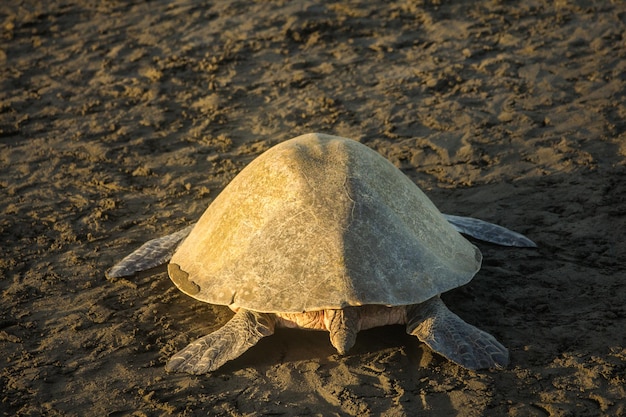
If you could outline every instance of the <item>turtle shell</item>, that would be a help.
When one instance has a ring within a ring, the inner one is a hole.
[[[182,291],[202,301],[263,312],[300,312],[370,304],[394,306],[420,303],[438,294],[469,282],[480,267],[482,257],[479,250],[452,228],[425,194],[395,166],[376,152],[354,140],[320,134],[307,134],[281,143],[266,151],[242,170],[210,205],[190,234],[173,255],[168,269],[171,278]]]

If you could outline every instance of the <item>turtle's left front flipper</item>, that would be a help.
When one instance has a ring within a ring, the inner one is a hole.
[[[193,224],[183,229],[168,235],[148,241],[139,248],[128,255],[106,272],[107,278],[117,278],[131,276],[138,272],[147,270],[158,266],[168,262],[179,245],[190,233],[194,225]]]
[[[459,232],[470,236],[480,240],[504,246],[523,247],[538,247],[535,243],[524,235],[501,226],[475,218],[443,214],[447,221]]]
[[[261,339],[274,333],[275,319],[273,314],[260,313],[243,309],[240,309],[223,327],[193,342],[172,357],[166,365],[166,372],[185,372],[193,374],[202,374],[214,371],[230,360],[237,358]]]

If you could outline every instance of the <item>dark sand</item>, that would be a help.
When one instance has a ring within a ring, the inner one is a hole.
[[[3,415],[34,416],[278,415],[465,416],[589,416],[626,414],[626,99],[626,4],[616,1],[501,2],[497,1],[388,2],[264,1],[28,1],[3,2],[0,8],[0,234],[1,238],[0,409]],[[469,372],[434,354],[397,326],[362,332],[348,356],[337,356],[324,333],[282,330],[210,376],[165,374],[165,359],[190,341],[222,325],[230,316],[228,309],[199,303],[176,290],[163,271],[126,280],[106,281],[104,270],[146,240],[178,230],[197,218],[231,178],[263,150],[283,140],[314,130],[358,139],[388,157],[425,191],[444,212],[479,217],[525,233],[541,246],[536,250],[514,250],[483,244],[484,268],[468,286],[446,293],[445,300],[461,317],[493,334],[511,350],[511,367],[502,371]]]

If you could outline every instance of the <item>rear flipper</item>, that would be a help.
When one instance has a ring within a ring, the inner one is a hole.
[[[538,247],[533,241],[521,234],[508,229],[504,227],[475,218],[443,214],[447,221],[459,232],[470,236],[480,240],[504,246],[523,247]]]
[[[163,264],[169,261],[180,243],[186,238],[191,231],[194,225],[192,224],[184,229],[166,236],[150,240],[144,244],[139,248],[124,258],[118,263],[105,273],[108,278],[117,278],[130,276],[138,272],[146,270]]]
[[[468,369],[474,370],[488,368],[503,368],[508,365],[509,357],[507,349],[503,346],[491,335],[465,322],[447,308],[440,298],[437,296],[420,304],[408,306],[406,311],[407,319],[407,333],[417,337],[434,351],[454,362]]]
[[[202,374],[211,372],[216,370],[228,361],[237,358],[264,337],[274,333],[275,319],[273,314],[261,313],[240,309],[224,326],[216,331],[193,342],[172,357],[167,364],[165,369],[169,372],[185,372],[193,374]]]

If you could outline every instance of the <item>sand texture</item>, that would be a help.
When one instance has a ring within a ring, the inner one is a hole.
[[[382,1],[89,1],[3,1],[0,7],[0,258],[0,410],[4,416],[263,416],[345,416],[626,416],[626,4],[619,1]],[[443,295],[446,302],[460,316],[497,337],[511,352],[511,365],[504,371],[470,372],[442,359],[397,326],[364,331],[347,356],[336,355],[325,333],[282,330],[210,376],[165,373],[165,360],[192,340],[223,325],[232,314],[228,309],[200,303],[176,290],[163,269],[128,279],[107,280],[103,272],[144,241],[181,229],[198,218],[225,185],[258,154],[285,139],[316,131],[354,138],[382,153],[423,189],[444,212],[482,218],[522,232],[540,244],[538,249],[519,250],[478,243],[486,261],[472,283]]]

